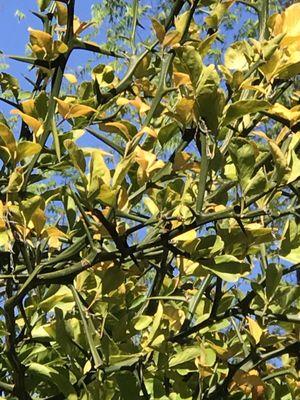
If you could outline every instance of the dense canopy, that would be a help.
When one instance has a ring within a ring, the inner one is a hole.
[[[12,56],[13,62],[23,62],[26,80],[19,81],[7,72],[0,73],[1,101],[4,106],[0,118],[0,253],[0,391],[3,399],[104,400],[168,399],[172,400],[267,399],[293,400],[300,397],[299,287],[300,241],[300,95],[298,74],[300,70],[300,2],[275,13],[274,2],[263,1],[175,0],[156,5],[156,17],[149,8],[151,1],[121,2],[116,9],[126,35],[112,44],[100,35],[95,41],[87,34],[94,26],[76,16],[75,0],[38,0],[37,25],[28,29],[29,40],[26,56]],[[82,77],[69,68],[69,60],[81,52],[95,60]],[[234,26],[250,20],[248,36],[235,42]],[[115,20],[112,14],[104,28]]]

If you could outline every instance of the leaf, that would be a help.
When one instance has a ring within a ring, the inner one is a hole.
[[[175,355],[170,358],[169,363],[169,367],[172,368],[179,365],[184,363],[195,359],[200,356],[202,352],[202,348],[199,346],[191,346],[184,349]]]
[[[61,2],[60,1],[56,1],[55,4],[56,4],[56,8],[58,17],[58,21],[59,25],[66,25],[67,23],[67,14],[68,16],[67,6]]]
[[[114,290],[118,289],[120,285],[124,282],[124,275],[123,271],[117,266],[115,267],[109,268],[109,269],[105,271],[103,276],[102,279],[102,292],[105,294],[109,293]]]
[[[128,99],[124,97],[119,97],[117,100],[117,105],[121,105],[119,106],[130,104],[134,106],[134,107],[138,109],[139,113],[141,116],[150,110],[150,106],[144,102],[142,101],[140,97],[136,96],[135,99],[131,100]]]
[[[62,373],[58,370],[44,364],[40,364],[35,362],[30,362],[28,366],[27,365],[27,370],[29,375],[36,375],[40,376],[49,381],[49,383],[54,383],[57,387],[64,395],[67,400],[77,400],[76,392],[74,388],[70,382],[68,376]]]
[[[244,48],[244,44],[240,42],[236,42],[230,47],[226,50],[224,57],[224,65],[229,69],[233,70],[244,71],[248,69],[249,68],[247,60],[243,52]]]
[[[255,152],[256,148],[254,143],[242,138],[234,138],[231,142],[229,148],[230,155],[233,161],[237,171],[239,181],[243,190],[245,190],[249,184],[251,178],[255,168],[256,162]]]
[[[53,295],[50,291],[50,295],[40,302],[40,306],[41,308],[44,312],[48,312],[53,311],[55,307],[56,308],[60,309],[66,312],[67,311],[73,309],[74,305],[74,301],[71,290],[68,288],[64,286],[60,287],[55,289],[57,289],[55,293]],[[65,303],[67,306],[67,308],[64,307]]]
[[[163,44],[162,42],[163,47],[172,47],[176,45],[180,42],[182,36],[181,33],[176,30],[175,30],[168,32],[164,37]]]
[[[191,84],[191,81],[189,75],[185,73],[179,72],[174,72],[173,75],[174,84],[176,88],[180,87],[182,85],[187,85]]]
[[[158,40],[161,44],[163,43],[164,39],[166,33],[165,28],[157,19],[153,18],[151,19],[152,23],[152,26],[155,32],[156,36]]]
[[[219,255],[215,257],[213,261],[208,263],[201,261],[201,266],[205,269],[209,270],[222,279],[229,282],[235,282],[243,276],[247,275],[251,271],[251,267],[248,263],[242,262],[235,257],[231,255]]]
[[[300,30],[299,25],[300,11],[300,7],[299,3],[291,5],[280,14],[273,15],[271,19],[270,23],[272,27],[272,32],[274,36],[284,33],[285,35],[281,42],[281,47],[289,47],[295,50],[299,50],[299,44]]]
[[[67,139],[63,142],[65,147],[69,153],[72,162],[75,168],[77,168],[80,172],[84,174],[85,173],[86,165],[85,158],[83,152],[75,143],[75,142],[69,139]]]
[[[17,148],[17,153],[16,162],[21,161],[28,157],[30,157],[34,155],[39,153],[41,150],[41,145],[37,143],[26,141],[21,141],[23,142],[19,142]]]
[[[269,102],[263,100],[259,100],[254,99],[250,100],[241,100],[231,104],[228,107],[222,122],[222,126],[226,126],[245,115],[254,113],[268,109],[270,106]]]
[[[51,1],[52,0],[37,0],[37,3],[39,7],[42,12],[47,8]]]
[[[77,78],[74,74],[66,73],[65,72],[64,77],[72,84],[76,84],[78,82]]]
[[[137,130],[135,126],[128,121],[122,120],[118,120],[120,121],[116,121],[105,123],[100,123],[99,126],[100,129],[106,132],[114,133],[118,134],[126,140],[130,140],[137,134]]]
[[[205,21],[207,25],[211,28],[216,29],[220,23],[223,17],[226,12],[231,6],[235,1],[236,0],[228,0],[226,1],[218,3],[218,1],[209,16],[206,17]]]
[[[7,190],[8,193],[14,193],[19,192],[24,182],[24,173],[22,168],[16,168],[12,173],[10,176],[8,185]]]
[[[63,100],[56,98],[54,99],[57,101],[59,114],[60,113],[64,118],[64,119],[75,118],[88,115],[89,114],[98,111],[93,108],[92,107],[81,104],[73,104]]]
[[[137,380],[134,374],[130,372],[126,371],[123,371],[116,374],[116,380],[119,387],[120,392],[121,396],[122,399],[127,400],[140,399],[140,388]]]
[[[273,264],[269,264],[266,270],[266,290],[267,298],[269,299],[273,298],[276,293],[276,290],[281,280],[282,274],[282,267],[281,265],[272,263]]]
[[[271,151],[276,167],[276,175],[275,180],[279,183],[284,180],[284,181],[288,179],[288,175],[290,171],[290,169],[287,165],[287,161],[285,156],[279,147],[273,140],[269,140],[268,143],[270,147]]]
[[[98,149],[93,149],[91,153],[92,155],[90,165],[90,175],[89,192],[89,196],[97,195],[100,191],[101,183],[105,183],[109,187],[111,179],[110,171],[105,162],[103,158],[103,152]]]
[[[121,184],[125,178],[125,177],[132,165],[135,159],[135,154],[133,153],[128,156],[122,159],[121,160],[118,164],[115,170],[112,180],[112,184],[113,188],[115,188]]]
[[[247,320],[251,336],[254,338],[256,344],[258,344],[260,341],[261,337],[263,333],[263,330],[262,330],[257,322],[258,321],[256,321],[249,317],[247,317]]]
[[[151,323],[153,319],[152,317],[145,315],[143,315],[138,318],[139,319],[135,322],[134,327],[138,331],[146,329]]]
[[[10,156],[10,158],[14,159],[15,158],[16,146],[16,142],[13,134],[9,128],[4,124],[0,122],[0,144],[6,149]]]
[[[280,252],[281,257],[291,262],[296,263],[300,263],[300,225],[294,220],[289,220],[286,224],[282,235],[282,239],[281,243]]]
[[[201,76],[203,69],[203,65],[202,58],[199,52],[193,47],[189,45],[186,45],[176,49],[176,53],[177,53],[179,57],[183,67],[189,76],[193,86],[194,90],[197,91],[198,86]]]
[[[35,52],[34,48],[36,46],[42,49],[47,53],[51,53],[52,49],[52,45],[53,41],[52,42],[52,37],[49,33],[39,30],[35,30],[31,28],[27,28],[30,34],[30,42],[33,47],[34,52]]]
[[[24,113],[19,110],[13,110],[12,109],[11,114],[15,114],[20,115],[24,122],[31,128],[32,128],[34,134],[38,137],[43,133],[43,123],[39,120],[38,119]]]
[[[114,77],[114,72],[113,68],[109,65],[104,64],[100,64],[93,69],[92,74],[93,79],[96,80],[96,81],[100,88],[104,87],[111,87],[113,84],[115,76]]]

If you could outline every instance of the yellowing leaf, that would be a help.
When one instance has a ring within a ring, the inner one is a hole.
[[[225,66],[229,69],[241,71],[247,70],[249,66],[246,58],[243,52],[244,45],[242,47],[241,43],[237,42],[227,49],[224,56],[224,62]]]
[[[179,43],[181,39],[181,33],[175,30],[170,32],[169,32],[165,35],[162,45],[163,43],[163,47],[172,47],[178,44],[180,44]]]
[[[62,100],[57,98],[55,98],[57,102],[58,106],[58,110],[60,114],[65,118],[63,119],[75,118],[88,115],[89,114],[98,111],[93,108],[92,107],[81,104],[73,104],[67,101]]]
[[[190,12],[188,11],[185,12],[175,17],[174,24],[176,29],[181,35],[181,36],[183,35],[185,30],[190,16]]]
[[[185,73],[179,72],[174,72],[173,74],[173,78],[175,87],[179,87],[181,85],[187,85],[191,84],[191,81],[189,75]]]
[[[181,351],[176,354],[177,355],[172,356],[169,362],[169,367],[172,368],[189,361],[194,360],[201,355],[202,351],[202,349],[199,344],[199,346],[194,346],[188,347]]]
[[[54,249],[59,250],[61,246],[61,240],[59,239],[67,238],[66,234],[65,234],[55,226],[54,226],[46,228],[43,232],[43,237],[48,239],[48,244],[50,249]]]
[[[31,44],[43,48],[41,49],[45,49],[46,53],[50,53],[52,49],[52,37],[49,33],[39,30],[35,30],[31,28],[27,28],[30,34],[30,40]]]
[[[251,335],[254,339],[256,344],[260,342],[261,337],[263,333],[263,331],[260,327],[258,323],[256,321],[249,317],[247,317],[247,320],[249,328]]]
[[[146,329],[151,323],[153,321],[153,317],[145,315],[141,315],[135,323],[134,326],[135,329],[139,331],[142,330]]]
[[[104,123],[100,123],[99,126],[100,129],[106,132],[115,133],[121,135],[126,141],[130,140],[136,135],[137,131],[136,127],[128,121],[122,120],[118,121]]]
[[[31,128],[32,128],[33,132],[37,137],[41,135],[42,134],[44,129],[43,127],[43,123],[37,119],[20,111],[16,109],[11,111],[11,114],[15,114],[20,115],[24,122]]]
[[[193,115],[192,111],[194,106],[195,102],[193,99],[183,98],[179,100],[179,101],[176,105],[176,118],[184,125],[188,124],[192,119]]]
[[[299,22],[300,16],[300,4],[298,3],[293,4],[280,14],[275,15],[271,17],[272,32],[274,36],[284,33],[285,35],[280,44],[281,47],[288,46],[288,47],[295,43],[300,50],[299,42],[300,34],[300,26]]]
[[[11,158],[14,158],[15,153],[16,149],[16,142],[13,134],[11,131],[5,124],[1,123],[0,124],[0,144],[1,144],[7,149],[9,153]]]
[[[270,147],[271,151],[276,167],[276,180],[280,183],[283,179],[287,179],[288,175],[290,171],[289,167],[287,165],[287,161],[285,156],[278,145],[272,140],[269,140],[268,143]]]
[[[66,73],[65,72],[64,76],[71,84],[75,84],[77,83],[77,79],[75,75],[74,74]]]
[[[18,192],[21,188],[24,182],[24,178],[23,169],[21,168],[16,168],[12,173],[10,176],[8,184],[7,191],[9,193],[14,193]]]
[[[286,125],[291,127],[297,124],[300,120],[300,110],[299,106],[296,106],[290,109],[279,103],[276,103],[273,105],[267,110],[270,115],[274,116],[275,120],[277,116],[279,121],[281,121],[286,124]]]
[[[156,34],[156,36],[159,42],[162,43],[163,43],[164,38],[166,33],[165,28],[159,21],[154,18],[151,19],[153,28]]]
[[[222,123],[223,126],[225,126],[245,115],[268,109],[270,105],[267,101],[263,100],[251,99],[253,100],[241,100],[231,104],[228,107]]]
[[[69,111],[65,118],[76,118],[82,116],[88,115],[88,114],[96,112],[97,111],[93,108],[92,107],[80,104],[76,104],[72,106]]]
[[[26,141],[21,141],[23,142],[18,143],[17,150],[17,161],[20,161],[28,157],[30,157],[40,152],[41,151],[41,147],[40,144],[32,142]]]
[[[150,106],[142,101],[139,97],[137,97],[133,100],[128,99],[123,97],[119,97],[117,100],[117,105],[125,105],[130,104],[137,108],[138,110],[141,115],[148,111],[150,108]]]
[[[67,23],[67,14],[68,14],[66,5],[59,1],[56,1],[55,4],[56,4],[56,8],[58,17],[58,21],[59,25],[66,25]]]

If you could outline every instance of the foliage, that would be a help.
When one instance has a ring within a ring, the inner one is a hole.
[[[261,8],[249,2],[258,14],[258,36],[233,43],[227,48],[220,64],[210,63],[223,24],[235,1],[174,1],[166,18],[153,18],[151,35],[141,44],[136,40],[141,9],[135,1],[127,52],[84,40],[83,34],[90,25],[74,16],[75,0],[38,0],[40,10],[36,14],[43,22],[44,30],[29,29],[30,56],[12,58],[33,66],[36,76],[32,93],[26,96],[15,78],[5,72],[0,75],[3,98],[20,122],[13,126],[2,114],[0,123],[1,193],[0,208],[1,284],[1,356],[0,389],[6,399],[126,399],[295,399],[299,397],[299,289],[293,277],[300,266],[299,176],[300,114],[297,75],[300,69],[300,5],[296,4],[270,17],[266,1]],[[70,55],[79,50],[103,55],[100,65],[94,68],[89,81],[78,82],[76,77],[65,72]],[[51,211],[57,204],[60,208],[59,218],[54,221]],[[50,172],[54,172],[55,184],[50,189],[47,180]],[[114,70],[114,59],[120,60],[121,72]],[[179,140],[170,152],[169,142],[176,136]],[[100,141],[94,146],[89,145],[91,135]],[[63,91],[67,81],[71,92]],[[76,178],[65,181],[69,173]]]

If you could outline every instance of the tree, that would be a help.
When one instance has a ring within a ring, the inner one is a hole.
[[[2,116],[0,125],[1,189],[0,218],[1,274],[1,356],[0,389],[5,399],[228,399],[296,399],[299,395],[299,291],[295,274],[300,267],[299,169],[299,93],[296,82],[300,67],[299,24],[300,7],[297,3],[270,17],[266,0],[259,9],[256,3],[238,2],[255,10],[258,36],[228,45],[220,64],[213,63],[213,55],[222,32],[222,23],[234,9],[233,1],[174,1],[165,18],[152,18],[152,33],[140,44],[135,36],[141,24],[138,1],[133,2],[132,24],[126,51],[112,50],[82,38],[82,33],[90,25],[74,17],[75,0],[39,1],[40,11],[36,14],[43,23],[43,30],[29,29],[30,56],[13,58],[31,65],[36,73],[32,94],[25,96],[15,78],[6,73],[1,73],[2,100],[9,104],[21,123],[14,126]],[[90,80],[81,82],[66,72],[69,56],[79,50],[103,55],[102,63],[93,69]],[[53,170],[57,187],[39,189]],[[53,222],[51,209],[56,204],[62,209],[59,219]],[[76,178],[69,183],[61,180],[66,169]],[[89,145],[90,134],[99,140],[97,147]],[[117,58],[120,64],[118,73],[113,69]],[[71,87],[63,85],[66,77]],[[86,145],[78,144],[83,137]]]

